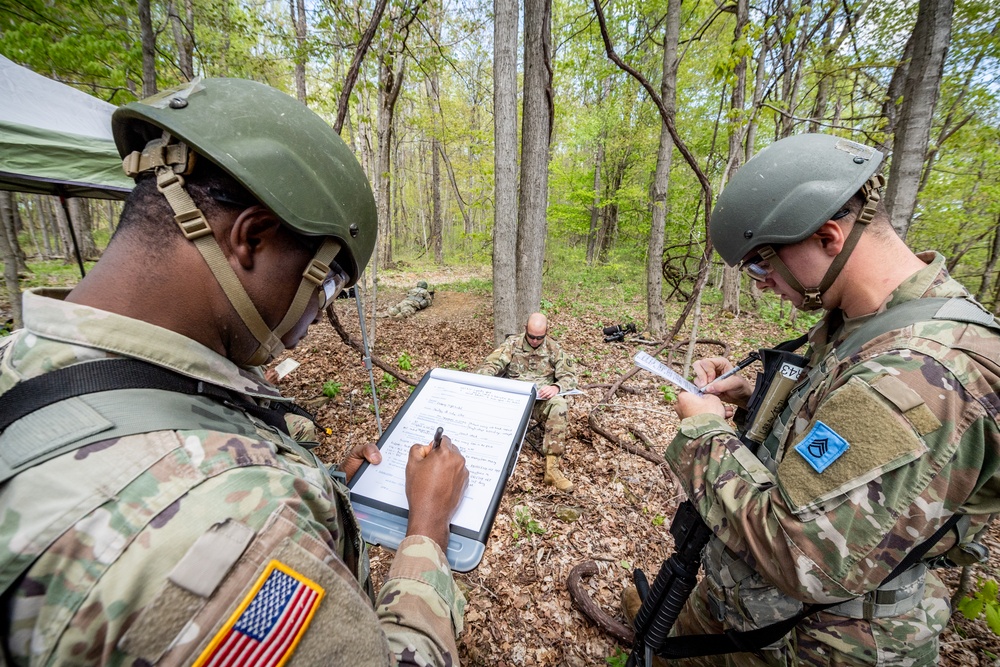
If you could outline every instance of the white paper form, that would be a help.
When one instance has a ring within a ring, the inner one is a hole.
[[[406,412],[398,416],[392,431],[381,448],[382,464],[368,466],[351,489],[352,493],[408,510],[405,494],[405,467],[412,444],[429,444],[437,427],[444,427],[444,433],[463,454],[470,474],[468,487],[451,523],[477,532],[481,529],[494,493],[506,473],[504,469],[510,449],[530,395],[531,384],[481,376],[464,377],[470,374],[452,373],[435,369]],[[509,387],[514,385],[526,385],[515,392],[494,388],[500,386]],[[463,380],[477,383],[468,385]]]
[[[635,356],[634,361],[637,366],[662,377],[681,389],[698,395],[702,395],[703,391],[675,371],[645,352],[640,352]]]

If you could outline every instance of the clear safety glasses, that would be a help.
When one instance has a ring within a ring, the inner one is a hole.
[[[768,262],[764,260],[759,254],[756,254],[740,263],[739,268],[743,272],[756,282],[763,282],[774,271]]]
[[[348,275],[336,262],[330,261],[330,272],[319,287],[319,310],[321,311],[328,307],[336,298],[338,294],[342,291],[349,279]]]

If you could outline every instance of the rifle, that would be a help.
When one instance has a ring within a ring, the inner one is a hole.
[[[651,588],[641,568],[634,569],[633,578],[642,603],[634,621],[635,640],[626,667],[651,664],[651,657],[661,653],[673,626],[696,585],[701,562],[701,553],[713,533],[690,500],[684,500],[678,507],[669,529],[675,543],[675,551],[662,565]],[[764,366],[756,381],[755,388],[747,407],[746,426],[740,439],[755,452],[784,407],[808,359],[793,352],[805,341],[804,337],[784,343],[773,349],[763,349],[756,353]]]
[[[673,518],[669,529],[675,540],[675,551],[662,565],[651,590],[642,569],[634,569],[633,577],[643,603],[634,621],[635,639],[626,667],[650,664],[652,655],[659,651],[696,584],[698,571],[701,563],[700,556],[712,533],[690,500],[684,500],[679,506]]]

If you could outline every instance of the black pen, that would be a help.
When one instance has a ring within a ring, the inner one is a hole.
[[[443,434],[443,427],[439,426],[436,430],[433,439],[433,448],[437,448],[440,446]]]
[[[756,352],[752,352],[748,357],[737,363],[735,367],[719,376],[700,389],[703,391],[710,386],[739,372],[759,359],[760,355]]]

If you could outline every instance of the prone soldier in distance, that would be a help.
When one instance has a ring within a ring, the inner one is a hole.
[[[407,317],[422,309],[429,307],[433,302],[434,292],[428,289],[428,284],[424,281],[419,281],[414,288],[409,289],[403,300],[388,309],[388,315],[394,318],[399,319]]]

